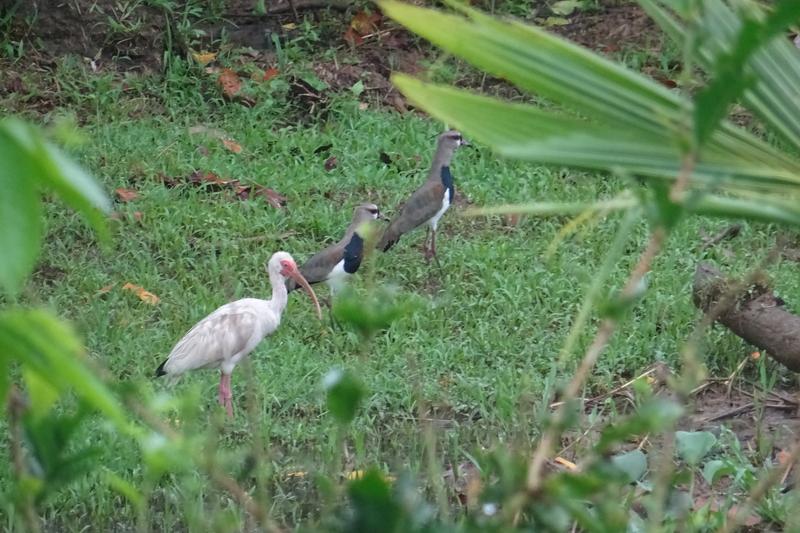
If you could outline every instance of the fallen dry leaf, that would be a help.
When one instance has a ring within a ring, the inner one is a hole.
[[[264,73],[262,77],[262,81],[266,82],[269,81],[275,77],[279,74],[279,70],[278,69],[274,67],[269,67]]]
[[[232,140],[228,139],[222,139],[223,145],[230,151],[234,153],[238,154],[242,152],[242,148],[239,144]]]
[[[210,63],[216,59],[218,53],[212,52],[201,52],[199,53],[193,53],[192,56],[200,65],[204,66]]]
[[[127,290],[132,292],[142,301],[151,305],[155,305],[159,303],[160,299],[154,294],[144,289],[143,287],[128,282],[123,285],[122,289]]]
[[[324,167],[326,171],[330,171],[337,167],[338,165],[338,161],[336,157],[334,156],[330,156],[324,163]]]
[[[360,102],[358,106],[359,110],[363,111],[367,109],[368,109],[369,105],[367,102]]]
[[[241,89],[241,81],[238,75],[231,68],[224,68],[218,78],[218,82],[222,89],[224,95],[231,99],[238,94]]]
[[[367,472],[363,470],[354,470],[349,472],[345,473],[345,478],[349,480],[355,480],[362,479]],[[381,476],[385,481],[389,482],[393,482],[396,480],[395,476],[385,474],[381,472]]]
[[[558,456],[553,459],[554,462],[563,466],[572,471],[577,471],[578,468],[576,464],[564,458]]]
[[[287,198],[279,193],[273,189],[264,187],[258,187],[254,194],[256,196],[261,196],[265,198],[268,203],[277,209],[285,207],[287,203]]]
[[[303,471],[295,471],[291,472],[288,472],[286,475],[287,478],[304,478],[307,476],[307,472]]]
[[[137,199],[139,196],[138,192],[134,190],[123,188],[116,188],[115,192],[119,200],[123,202],[129,202]]]
[[[175,178],[160,174],[159,179],[166,187],[171,188],[175,187],[182,183],[188,183],[193,185],[204,186],[207,190],[214,191],[230,190],[238,199],[243,200],[259,196],[264,198],[269,204],[276,208],[281,208],[286,206],[287,198],[273,189],[258,185],[250,185],[242,184],[238,179],[224,179],[212,172],[207,172],[195,171],[185,178]]]
[[[344,39],[353,46],[359,46],[363,41],[365,36],[375,33],[378,30],[382,17],[380,13],[368,13],[364,11],[359,11],[353,18],[344,35]]]
[[[193,135],[200,134],[205,134],[212,137],[220,139],[224,139],[229,137],[225,132],[219,129],[209,127],[202,124],[198,124],[188,128],[188,133]]]
[[[97,295],[102,295],[107,293],[111,291],[116,284],[117,283],[113,283],[103,287],[97,291]]]
[[[356,30],[362,36],[372,32],[376,30],[380,24],[382,17],[381,13],[375,12],[368,13],[365,11],[359,11],[351,21],[350,26]]]
[[[135,211],[133,214],[134,221],[141,222],[143,218],[143,215],[141,211]]]

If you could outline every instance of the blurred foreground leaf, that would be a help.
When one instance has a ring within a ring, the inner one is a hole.
[[[336,420],[342,424],[347,424],[351,422],[355,416],[359,405],[365,393],[364,389],[359,380],[349,372],[338,369],[333,369],[324,377],[323,386],[326,392],[326,402],[329,411]]]

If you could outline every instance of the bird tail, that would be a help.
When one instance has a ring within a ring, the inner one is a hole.
[[[393,230],[391,225],[388,226],[384,232],[381,238],[376,247],[377,248],[384,252],[388,251],[399,239],[400,235]]]
[[[159,377],[167,374],[166,369],[165,371],[165,366],[168,360],[165,360],[157,369],[155,373],[155,377]]]

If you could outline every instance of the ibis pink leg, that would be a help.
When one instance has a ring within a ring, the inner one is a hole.
[[[233,418],[232,395],[230,385],[230,375],[223,372],[221,374],[219,389],[219,401],[220,405],[224,405],[228,416]]]

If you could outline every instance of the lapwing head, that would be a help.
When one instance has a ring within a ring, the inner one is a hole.
[[[377,205],[370,203],[364,203],[357,206],[354,210],[354,214],[353,219],[359,221],[364,221],[382,219],[387,219],[380,211]]]
[[[441,134],[438,139],[439,148],[448,150],[449,151],[454,151],[458,148],[469,144],[459,131],[451,129]]]

